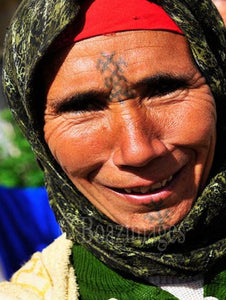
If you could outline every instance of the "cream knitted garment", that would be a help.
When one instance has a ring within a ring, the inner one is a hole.
[[[66,235],[63,234],[53,243],[41,252],[36,252],[28,262],[18,271],[14,274],[10,282],[2,282],[0,285],[0,300],[74,300],[78,299],[78,286],[77,286],[73,268],[69,262],[69,257],[71,252],[72,242],[66,239]]]

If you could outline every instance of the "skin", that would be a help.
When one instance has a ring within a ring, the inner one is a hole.
[[[202,189],[208,177],[214,154],[216,131],[216,114],[214,100],[208,86],[192,60],[185,37],[176,33],[160,31],[129,31],[104,36],[100,36],[80,41],[51,58],[46,68],[47,99],[45,113],[45,123],[44,127],[45,139],[53,155],[76,187],[101,211],[114,221],[136,232],[159,232],[168,229],[183,219],[189,212],[197,195]],[[147,191],[144,195],[140,195],[140,187],[154,187],[170,178],[166,185],[152,191]],[[124,189],[138,188],[127,193]]]
[[[223,19],[225,24],[226,24],[226,4],[225,0],[213,0],[214,3],[218,9]]]

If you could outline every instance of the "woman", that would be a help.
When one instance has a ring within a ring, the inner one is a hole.
[[[41,253],[36,253],[28,263],[12,277],[12,283],[3,283],[0,290],[2,298],[16,295],[22,299],[139,299],[226,299],[225,276],[225,207],[225,123],[223,116],[225,105],[225,29],[222,20],[211,2],[163,1],[155,3],[146,1],[102,1],[86,1],[78,12],[79,5],[74,1],[40,1],[22,2],[12,23],[7,37],[4,70],[5,91],[15,116],[31,144],[39,162],[44,171],[50,202],[63,231],[67,233],[67,239],[63,235]]]

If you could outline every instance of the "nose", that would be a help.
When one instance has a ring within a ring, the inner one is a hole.
[[[122,167],[122,166],[137,167],[142,167],[148,164],[152,160],[162,156],[167,153],[167,149],[165,145],[159,138],[152,125],[152,121],[146,119],[139,116],[134,117],[134,114],[123,119],[123,122],[120,122],[120,132],[118,136],[116,146],[113,155],[113,161],[115,165]]]

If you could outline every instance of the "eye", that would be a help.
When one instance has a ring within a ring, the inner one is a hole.
[[[83,101],[81,102],[76,100],[76,101],[71,100],[71,101],[61,104],[57,111],[58,113],[75,112],[87,112],[104,110],[105,109],[105,105],[103,103],[99,102],[100,103],[96,102],[88,101]]]
[[[57,104],[56,110],[59,114],[72,112],[77,113],[93,112],[97,111],[101,111],[107,108],[107,102],[106,102],[104,97],[100,97],[100,95],[94,94],[86,93],[84,94],[80,94],[68,99],[66,99]]]
[[[166,76],[158,76],[154,78],[151,81],[147,80],[144,91],[142,96],[145,97],[151,98],[159,96],[159,97],[167,95],[182,89],[187,88],[188,84],[187,83],[184,79],[177,78]]]
[[[158,85],[151,89],[150,93],[149,91],[151,97],[158,96],[163,96],[169,94],[170,94],[175,91],[181,88],[181,85],[177,82],[170,82],[165,81],[167,82],[162,82],[161,85]]]

